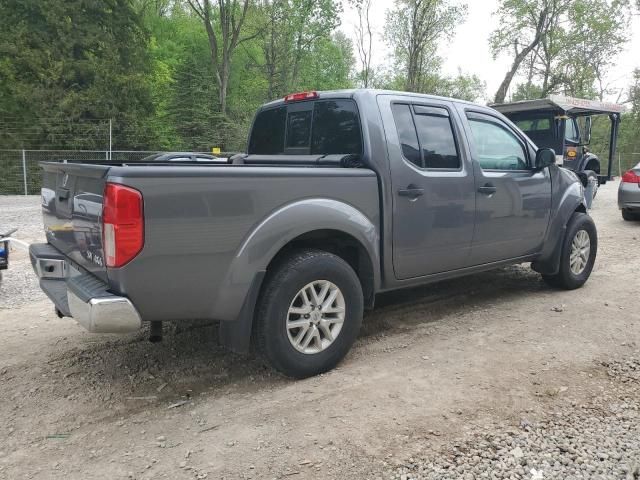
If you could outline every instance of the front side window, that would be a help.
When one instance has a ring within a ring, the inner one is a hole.
[[[482,169],[487,170],[523,170],[528,168],[527,157],[524,146],[518,138],[510,131],[506,128],[488,119],[487,120],[474,117],[469,117],[469,123],[471,128],[477,159]]]

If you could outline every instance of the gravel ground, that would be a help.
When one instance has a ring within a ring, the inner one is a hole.
[[[42,300],[46,297],[39,287],[37,279],[32,273],[27,253],[19,247],[12,244],[10,252],[10,269],[2,272],[2,280],[0,284],[0,309],[13,309],[31,302]],[[44,235],[39,197],[35,196],[0,196],[0,233],[15,228],[19,229],[13,236],[28,243],[44,241]]]
[[[0,290],[0,480],[31,478],[74,480],[110,479],[394,479],[593,479],[640,480],[637,463],[640,459],[640,313],[637,309],[640,223],[623,222],[615,204],[616,183],[601,188],[592,213],[599,230],[599,252],[592,278],[582,289],[570,292],[551,290],[526,264],[442,283],[379,296],[376,311],[366,314],[360,338],[347,358],[331,373],[298,382],[281,378],[256,358],[232,355],[218,346],[215,324],[166,325],[164,342],[151,344],[142,333],[122,336],[89,334],[70,320],[55,317],[51,304],[40,291],[25,253],[16,249]],[[17,237],[30,241],[43,240],[38,197],[0,197],[0,228],[20,227]]]
[[[622,479],[635,480],[640,478],[640,357],[635,356],[622,361],[617,360],[604,364],[611,380],[599,395],[582,404],[572,399],[554,408],[541,420],[534,423],[522,417],[517,428],[501,428],[494,424],[484,432],[474,434],[472,438],[449,444],[432,457],[419,460],[411,459],[392,474],[392,478],[401,480],[516,479],[553,479],[566,480],[589,479]],[[563,392],[562,386],[558,392],[548,392],[553,396]]]

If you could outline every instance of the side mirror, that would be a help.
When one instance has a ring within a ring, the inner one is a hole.
[[[551,165],[555,164],[556,160],[556,155],[554,150],[549,148],[542,148],[537,150],[535,161],[535,168],[541,170]]]

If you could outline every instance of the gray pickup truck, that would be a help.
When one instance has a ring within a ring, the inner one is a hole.
[[[224,163],[44,163],[43,209],[47,243],[30,246],[31,259],[42,288],[54,303],[58,315],[72,317],[91,332],[132,332],[148,321],[153,335],[162,332],[162,322],[195,319],[220,321],[220,343],[235,351],[248,351],[252,343],[276,369],[297,379],[330,370],[346,355],[358,334],[364,310],[373,308],[376,294],[528,261],[549,285],[569,289],[581,287],[591,274],[597,250],[597,231],[585,208],[582,185],[574,173],[554,165],[554,150],[539,149],[511,122],[491,108],[455,100],[417,94],[369,90],[298,93],[262,106],[255,117],[246,154],[237,154]]]

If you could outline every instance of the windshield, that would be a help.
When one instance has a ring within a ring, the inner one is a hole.
[[[579,132],[576,122],[575,118],[571,118],[566,120],[565,135],[565,139],[570,142],[575,143],[579,143],[580,139]]]

